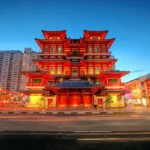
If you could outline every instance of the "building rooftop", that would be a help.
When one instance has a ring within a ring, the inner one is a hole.
[[[63,81],[60,83],[55,85],[54,87],[57,88],[89,88],[102,86],[104,85],[100,85],[94,84],[88,81]]]

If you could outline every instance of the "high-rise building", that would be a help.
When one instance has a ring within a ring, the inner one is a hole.
[[[4,89],[11,91],[18,91],[19,89],[20,84],[20,80],[21,74],[20,75],[22,64],[21,58],[22,56],[22,52],[18,50],[1,50],[0,53],[0,86],[3,90]]]
[[[30,79],[26,87],[28,90],[23,93],[30,95],[30,102],[31,106],[36,106],[37,100],[44,96],[46,98],[48,107],[62,107],[66,106],[75,107],[90,107],[97,103],[98,107],[103,105],[107,98],[111,97],[113,103],[111,103],[111,107],[124,107],[124,94],[128,92],[125,88],[121,81],[121,77],[129,73],[129,71],[123,71],[115,70],[114,66],[117,61],[111,54],[109,50],[115,39],[107,39],[105,38],[108,32],[109,31],[92,31],[84,30],[84,34],[82,38],[76,39],[67,38],[66,30],[61,31],[42,31],[45,39],[35,39],[42,51],[39,55],[40,59],[34,60],[34,63],[38,66],[40,70],[36,71],[27,71],[21,72]]]
[[[21,74],[21,71],[35,71],[37,70],[37,66],[33,62],[34,59],[37,59],[38,53],[34,51],[30,48],[25,48],[24,53],[18,50],[1,50],[0,53],[0,86],[3,90],[4,89],[11,91],[15,91],[26,90],[26,85],[28,81],[28,78]]]
[[[38,53],[34,51],[30,48],[26,48],[25,47],[24,52],[22,55],[22,69],[20,70],[25,71],[36,71],[37,69],[37,67],[35,63],[32,62],[34,61],[32,60],[37,59],[38,55]],[[22,74],[21,76],[20,89],[22,91],[26,90],[26,85],[28,81],[28,78]]]

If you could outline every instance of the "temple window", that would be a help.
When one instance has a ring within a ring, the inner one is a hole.
[[[118,82],[118,79],[114,78],[111,78],[107,80],[110,81],[108,82],[114,83]]]
[[[72,76],[78,76],[78,70],[77,69],[73,69],[72,74]]]
[[[44,52],[47,53],[48,53],[48,46],[49,48],[48,44],[45,44],[44,47]]]
[[[88,47],[88,53],[91,53],[92,51],[92,47]]]
[[[57,67],[57,74],[62,74],[62,67]]]
[[[100,48],[97,46],[94,47],[94,52],[97,53],[101,52],[100,51]]]
[[[51,48],[51,53],[55,53],[56,52],[56,48],[57,47],[53,46]]]
[[[106,52],[106,46],[104,45],[102,45],[102,52]]]
[[[49,81],[50,84],[55,84],[55,82],[53,81]]]
[[[117,86],[118,84],[118,79],[114,78],[110,78],[109,80],[108,78],[108,84],[111,86]]]
[[[100,38],[100,36],[91,36],[90,39],[95,40],[99,40]]]
[[[96,81],[96,84],[100,84],[100,81]]]
[[[95,68],[95,73],[98,74],[100,73],[100,68],[98,67]]]
[[[59,40],[61,38],[57,36],[52,36],[54,37],[50,37],[50,39],[55,40]]]
[[[121,95],[117,95],[117,101],[120,102],[122,101],[122,96]]]
[[[88,69],[88,73],[91,74],[93,74],[93,67],[89,67]]]
[[[69,71],[65,71],[65,75],[69,75],[71,73]]]
[[[103,59],[104,59],[108,58],[105,56],[100,57]]]
[[[47,66],[43,66],[43,70],[47,70]]]
[[[41,83],[42,81],[42,79],[38,78],[34,78],[33,81],[33,83]]]
[[[50,72],[51,74],[55,74],[55,68],[53,66],[50,70]]]
[[[86,74],[85,73],[85,71],[83,70],[79,73],[82,75]]]
[[[62,47],[60,45],[58,48],[58,53],[62,53]]]
[[[77,50],[73,50],[72,55],[74,56],[78,56],[78,51]]]

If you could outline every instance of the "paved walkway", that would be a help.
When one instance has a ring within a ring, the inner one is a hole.
[[[0,109],[0,114],[116,114],[125,113],[123,114],[130,113],[150,113],[150,108],[145,108],[141,107],[137,108],[132,108],[128,107],[126,108],[110,109],[95,109],[91,108],[87,109],[80,108],[80,109],[78,108],[74,109],[76,108],[71,109],[71,108],[66,109],[62,108],[55,108],[47,110],[48,109],[43,110],[39,109],[31,109],[21,108],[23,109],[16,108],[12,108],[10,109],[6,108]]]

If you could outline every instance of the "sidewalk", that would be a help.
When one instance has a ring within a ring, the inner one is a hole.
[[[67,108],[69,109],[59,108],[47,109],[43,110],[39,109],[32,109],[20,108],[22,109],[16,108],[12,109],[11,107],[11,109],[5,108],[1,109],[0,107],[0,114],[56,114],[54,115],[59,114],[74,114],[72,115],[77,114],[128,114],[143,113],[141,114],[145,113],[149,113],[150,115],[150,108],[141,108],[143,107],[137,108],[127,108],[129,107],[125,108],[104,109],[103,108],[99,109],[89,108],[85,109],[81,108],[82,109],[73,108],[75,109]]]

